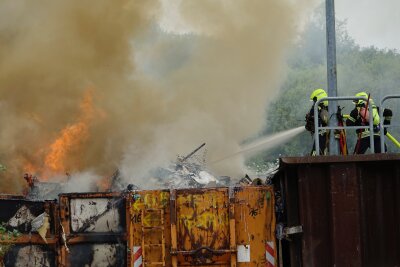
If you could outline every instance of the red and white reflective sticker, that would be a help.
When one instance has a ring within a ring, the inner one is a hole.
[[[266,267],[275,267],[275,242],[271,241],[267,241],[266,246]]]
[[[133,247],[134,257],[134,267],[142,267],[142,247],[140,246],[135,246]]]

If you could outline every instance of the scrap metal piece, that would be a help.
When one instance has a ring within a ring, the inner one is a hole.
[[[186,156],[181,159],[178,160],[182,163],[183,162],[184,162],[192,156],[203,147],[207,144],[205,143],[202,144]]]
[[[252,179],[246,174],[244,178],[243,176],[243,178],[239,180],[238,185],[245,186],[247,186],[251,184],[252,183]]]
[[[38,232],[46,244],[47,244],[46,235],[48,229],[50,229],[49,216],[46,212],[44,212],[32,220],[31,225],[32,229],[30,230],[33,232]]]

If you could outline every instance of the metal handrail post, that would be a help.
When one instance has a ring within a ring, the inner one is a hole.
[[[336,52],[336,42],[335,19],[335,9],[334,0],[325,0],[326,12],[326,30],[327,72],[327,76],[328,96],[333,97],[337,97],[337,75]],[[337,111],[337,101],[332,101],[328,107],[328,111],[330,118],[328,124],[330,126],[337,126],[337,119],[334,115]],[[334,135],[329,135],[329,154],[334,155],[339,155],[338,143]]]
[[[369,112],[369,122],[370,140],[370,149],[373,155],[375,152],[374,139],[373,122],[373,108],[372,101],[370,98],[368,106]]]
[[[319,153],[320,149],[319,142],[319,137],[318,120],[319,122],[318,113],[318,106],[322,99],[318,100],[314,103],[314,137],[316,156],[320,155]]]
[[[327,98],[322,98],[318,100],[314,103],[314,133],[315,151],[317,156],[321,155],[320,154],[319,134],[319,130],[318,119],[319,121],[318,114],[318,107],[320,103],[321,102],[325,100],[329,100],[333,98],[337,99],[337,97],[325,97]]]
[[[380,123],[380,130],[381,130],[380,134],[381,152],[382,153],[384,152],[385,146],[384,131],[384,127],[385,127],[383,123],[383,105],[386,100],[396,98],[400,98],[400,95],[387,95],[381,100],[380,105],[379,113]],[[387,129],[390,126],[386,126]]]
[[[319,129],[328,129],[331,127],[319,127],[318,124],[318,105],[323,101],[328,100],[335,100],[339,101],[344,100],[363,100],[367,101],[369,100],[365,97],[327,97],[317,100],[314,104],[314,138],[316,154],[317,156],[320,155],[319,150],[320,150],[319,137]],[[374,153],[374,148],[373,127],[373,115],[369,117],[370,141],[370,148],[372,153]],[[370,100],[369,103],[369,110],[370,114],[373,114],[372,100]],[[357,130],[357,128],[361,129],[366,128],[361,126],[362,127],[356,127]],[[341,128],[345,129],[347,127],[335,127],[337,128]]]

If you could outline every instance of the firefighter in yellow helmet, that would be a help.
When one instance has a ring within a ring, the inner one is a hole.
[[[379,122],[380,124],[379,109],[375,104],[371,97],[369,99],[369,103],[370,107],[367,107],[367,100],[354,100],[355,108],[351,112],[349,117],[347,118],[346,123],[347,126],[368,126],[369,122],[370,110],[372,110],[373,127],[374,135],[374,149],[375,153],[381,153],[380,135]],[[369,128],[365,129],[358,129],[356,130],[358,138],[354,151],[354,154],[364,154],[370,146],[370,132]],[[383,113],[385,118],[384,124],[390,124],[390,120],[393,112],[389,109],[385,109]],[[363,97],[368,99],[369,95],[365,92],[358,92],[355,96],[359,97]],[[385,150],[386,152],[386,145]]]
[[[315,132],[314,119],[314,106],[315,102],[323,98],[328,97],[327,92],[323,89],[319,88],[314,90],[310,95],[310,99],[313,103],[309,113],[306,114],[306,123],[305,127],[313,136]],[[328,101],[324,100],[319,103],[318,108],[318,126],[324,127],[328,125],[329,116],[328,109]],[[329,139],[327,130],[323,129],[324,130],[319,130],[319,144],[320,148],[319,155],[326,155],[327,153],[328,143]],[[310,155],[316,155],[315,147],[315,142]]]

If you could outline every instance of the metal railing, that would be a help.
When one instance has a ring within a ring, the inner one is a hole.
[[[393,99],[400,98],[400,95],[387,95],[381,100],[379,108],[380,126],[380,137],[381,151],[385,151],[385,143],[384,132],[384,128],[387,128],[397,126],[395,125],[384,125],[383,122],[384,117],[383,119],[384,102],[389,99]]]
[[[369,126],[331,126],[333,127],[325,126],[319,126],[318,123],[319,119],[318,112],[318,106],[322,101],[331,100],[337,101],[346,100],[363,100],[368,101],[367,97],[325,97],[327,98],[322,98],[318,100],[314,103],[314,127],[315,131],[314,133],[315,145],[315,149],[316,155],[320,155],[319,132],[319,130],[324,130],[324,129],[328,130],[345,129],[369,129],[370,133],[370,148],[372,153],[374,153],[374,144],[373,123],[373,110],[372,100],[369,100],[368,110],[371,115],[369,118]]]

